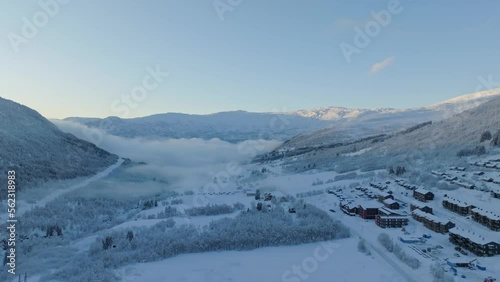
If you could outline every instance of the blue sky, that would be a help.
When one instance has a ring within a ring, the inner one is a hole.
[[[17,101],[35,109],[48,118],[61,118],[69,116],[111,116],[133,117],[165,112],[208,113],[233,110],[243,110],[260,112],[305,109],[324,106],[338,106],[362,108],[387,107],[403,108],[421,106],[475,91],[480,83],[478,77],[492,75],[495,81],[500,81],[500,14],[500,3],[496,1],[400,1],[397,14],[392,13],[390,22],[370,38],[370,42],[347,61],[340,47],[343,42],[355,47],[356,27],[364,31],[374,19],[370,12],[388,11],[389,1],[293,1],[287,0],[265,1],[234,0],[184,1],[69,1],[63,5],[54,0],[41,0],[42,3],[58,3],[58,9],[33,36],[22,43],[15,36],[23,36],[23,17],[33,23],[36,15],[43,21],[43,9],[38,1],[0,1],[0,96]],[[170,74],[126,111],[116,111],[124,95],[130,95],[149,73],[147,67]],[[228,8],[226,12],[217,12],[214,3],[221,9]]]

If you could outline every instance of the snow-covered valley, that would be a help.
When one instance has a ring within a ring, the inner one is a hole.
[[[96,145],[110,152],[96,157],[120,156],[119,160],[94,174],[68,179],[55,179],[19,191],[17,205],[19,223],[17,249],[17,272],[34,282],[113,281],[294,281],[481,281],[488,277],[497,277],[500,270],[498,252],[500,162],[497,99],[435,123],[424,123],[382,137],[364,138],[331,146],[317,146],[310,148],[292,148],[293,141],[250,140],[234,143],[219,140],[122,137],[103,132]],[[85,140],[85,125],[58,126]],[[19,279],[3,271],[0,280],[15,282]],[[0,207],[7,210],[7,203],[2,201]],[[5,223],[8,219],[3,213],[0,219]],[[85,146],[94,140],[87,138]]]

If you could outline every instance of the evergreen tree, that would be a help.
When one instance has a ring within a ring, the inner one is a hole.
[[[257,189],[256,192],[255,196],[255,200],[260,200],[261,196],[261,193],[259,189]]]
[[[133,231],[128,231],[126,237],[129,241],[133,241],[132,240],[134,237]]]
[[[257,205],[256,209],[259,211],[263,210],[262,209],[262,204],[260,201]]]
[[[103,250],[107,250],[108,249],[112,246],[113,242],[113,240],[111,236],[107,236],[103,241],[102,239],[102,246]]]

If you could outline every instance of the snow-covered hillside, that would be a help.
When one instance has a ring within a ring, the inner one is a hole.
[[[15,170],[19,180],[19,189],[53,179],[66,179],[91,175],[116,162],[118,158],[90,143],[81,140],[70,134],[64,133],[34,110],[9,100],[0,98],[0,171]]]
[[[300,115],[314,117],[319,119],[332,121],[329,127],[309,134],[304,134],[296,137],[285,144],[284,148],[295,148],[333,144],[343,142],[349,141],[373,135],[388,134],[423,122],[430,121],[436,122],[481,105],[500,95],[500,88],[497,89],[479,92],[457,97],[443,102],[419,108],[413,108],[401,110],[397,109],[353,110],[349,112],[343,111],[338,111],[339,108],[331,108],[319,109],[308,111],[301,111]]]
[[[493,134],[500,129],[500,98],[496,97],[495,99],[488,100],[488,103],[484,103],[477,107],[463,112],[444,120],[422,128],[408,134],[395,136],[380,144],[377,147],[393,150],[406,150],[412,148],[429,148],[457,146],[476,146],[487,142],[480,142],[480,137],[486,130]]]
[[[93,128],[100,128],[110,134],[128,138],[143,137],[186,138],[199,138],[207,140],[215,138],[234,143],[246,140],[269,139],[285,140],[303,132],[310,132],[328,125],[326,121],[279,113],[253,113],[242,111],[233,112],[224,112],[207,115],[194,115],[175,113],[161,114],[138,118],[126,119],[115,117],[110,117],[103,119],[69,118],[65,120],[84,124]]]
[[[440,103],[421,108],[401,109],[382,108],[378,109],[351,109],[339,107],[329,107],[281,113],[254,113],[242,111],[224,112],[207,115],[194,115],[174,113],[161,114],[138,118],[126,119],[115,117],[109,117],[104,119],[72,117],[64,120],[80,123],[93,128],[99,128],[111,134],[123,137],[146,137],[219,139],[234,143],[251,139],[264,139],[287,140],[300,135],[289,142],[288,147],[296,147],[330,144],[377,134],[385,134],[429,120],[438,121],[479,105],[500,94],[500,89],[496,89],[462,96]]]
[[[500,96],[481,105],[437,122],[420,124],[406,129],[387,134],[324,146],[318,141],[328,137],[331,132],[327,130],[319,131],[309,136],[300,136],[294,139],[300,139],[306,140],[296,147],[290,144],[300,144],[294,140],[285,143],[285,145],[268,154],[258,157],[255,161],[262,162],[281,159],[285,160],[292,171],[302,171],[317,167],[333,169],[343,172],[358,170],[367,171],[378,169],[385,169],[392,165],[401,163],[429,167],[437,167],[457,162],[466,163],[466,159],[459,157],[471,155],[482,154],[497,150],[498,146],[492,145],[492,141],[500,133]]]

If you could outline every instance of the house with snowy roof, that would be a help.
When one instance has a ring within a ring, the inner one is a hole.
[[[382,202],[387,199],[394,199],[394,196],[391,194],[385,192],[378,194],[378,198],[379,202]]]
[[[494,231],[500,231],[500,215],[496,213],[491,211],[485,210],[482,208],[477,207],[471,210],[471,212],[472,218],[477,222],[489,228]]]
[[[443,207],[449,210],[459,214],[463,216],[469,215],[475,206],[469,203],[462,201],[449,197],[445,197],[443,201],[442,202]]]
[[[375,219],[377,225],[382,228],[400,228],[404,226],[408,225],[409,219],[409,217],[405,215],[377,215]]]
[[[413,211],[417,209],[418,209],[427,213],[432,214],[433,214],[433,210],[432,207],[431,207],[425,203],[417,201],[414,201],[410,203],[410,210]]]
[[[442,233],[443,234],[448,232],[451,228],[455,227],[454,223],[448,220],[440,218],[432,214],[427,213],[419,209],[415,209],[412,213],[412,217],[417,221],[423,223],[425,227],[438,233]]]
[[[413,197],[418,200],[424,202],[430,201],[434,199],[434,194],[431,192],[427,190],[422,188],[419,188],[413,191]]]
[[[389,199],[385,199],[382,203],[388,208],[394,210],[396,210],[400,208],[400,204],[396,201],[394,199],[388,198]]]
[[[470,251],[478,256],[494,256],[500,254],[500,245],[498,236],[494,236],[476,231],[467,230],[462,228],[455,227],[449,230],[449,239],[451,243],[465,249]]]

